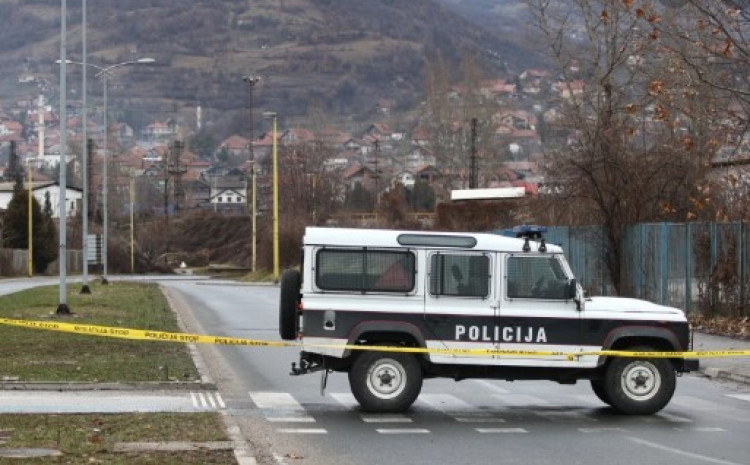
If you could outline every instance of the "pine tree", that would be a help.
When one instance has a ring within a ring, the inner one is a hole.
[[[46,269],[49,264],[58,258],[58,250],[59,244],[57,230],[52,215],[52,206],[49,192],[45,192],[45,199],[44,208],[41,214],[41,218],[39,224],[39,228],[35,229],[34,240],[36,245],[33,252],[33,260],[35,269],[42,271]]]
[[[45,271],[49,263],[57,259],[57,231],[51,216],[51,205],[49,215],[44,214],[36,198],[32,198],[32,260],[35,273],[41,273]],[[29,194],[17,177],[13,195],[10,201],[6,212],[2,242],[2,247],[17,249],[28,249],[29,244],[28,237],[28,208]]]

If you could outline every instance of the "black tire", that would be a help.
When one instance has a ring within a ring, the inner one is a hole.
[[[594,393],[601,401],[608,405],[612,405],[606,393],[605,386],[604,382],[600,380],[590,380],[591,386]]]
[[[299,323],[298,308],[300,300],[301,275],[299,271],[292,269],[283,271],[280,281],[279,331],[280,337],[284,340],[292,340],[296,339],[299,328]]]
[[[364,352],[358,355],[349,372],[349,381],[353,395],[365,411],[381,413],[398,413],[406,411],[417,398],[421,390],[423,378],[421,367],[415,356],[411,354],[401,353],[375,352]]]
[[[616,357],[609,362],[604,381],[605,394],[610,400],[613,407],[622,413],[630,415],[647,415],[656,413],[666,406],[673,396],[676,385],[676,374],[672,363],[667,359]],[[640,346],[626,349],[632,351],[653,351],[653,348]]]

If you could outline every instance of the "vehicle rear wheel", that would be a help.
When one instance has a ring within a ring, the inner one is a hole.
[[[605,393],[610,400],[613,407],[623,413],[633,415],[646,415],[656,413],[666,406],[673,396],[676,385],[676,373],[671,363],[668,359],[616,357],[610,361],[605,377],[604,383]],[[654,351],[649,347],[638,346],[627,350],[634,351]]]
[[[299,329],[299,321],[298,310],[300,299],[301,275],[299,271],[292,269],[283,271],[280,281],[279,331],[280,337],[284,340],[295,340]]]
[[[600,380],[591,380],[591,386],[594,393],[601,401],[608,405],[611,405],[611,402],[608,397],[606,393],[605,386],[604,382]]]
[[[390,413],[403,412],[411,406],[420,393],[423,379],[421,367],[414,355],[403,353],[371,352],[362,352],[356,359],[349,372],[349,380],[351,389],[354,396],[365,411],[383,413]]]

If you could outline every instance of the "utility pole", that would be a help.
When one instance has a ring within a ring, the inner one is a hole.
[[[477,118],[471,118],[471,146],[470,171],[469,188],[472,189],[477,188],[477,148],[476,144],[477,140]]]
[[[59,226],[59,253],[58,257],[60,281],[59,286],[59,303],[55,313],[59,315],[68,315],[72,313],[67,303],[67,203],[66,199],[67,183],[66,175],[67,171],[67,84],[66,76],[67,72],[66,62],[67,42],[67,0],[62,0],[61,7],[60,82],[60,135],[59,188],[60,192],[58,204]]]
[[[184,143],[176,139],[172,144],[170,152],[170,158],[167,170],[169,176],[172,180],[173,192],[175,207],[175,213],[179,210],[184,194],[182,187],[182,178],[188,169],[181,164],[181,158],[184,147]]]
[[[379,170],[379,164],[380,142],[377,138],[374,142],[375,146],[374,153],[374,173],[373,177],[375,182],[375,207],[376,213],[380,205],[379,184],[380,177]]]
[[[168,155],[168,151],[164,151],[163,158],[163,173],[164,199],[163,210],[165,221],[166,232],[168,233],[169,219],[169,213],[168,209],[169,201],[169,183],[170,179],[168,166],[169,162]]]

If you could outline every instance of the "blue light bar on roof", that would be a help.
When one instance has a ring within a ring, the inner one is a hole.
[[[547,232],[547,228],[543,226],[533,225],[520,225],[513,228],[513,232],[517,238],[541,238],[543,234]]]

